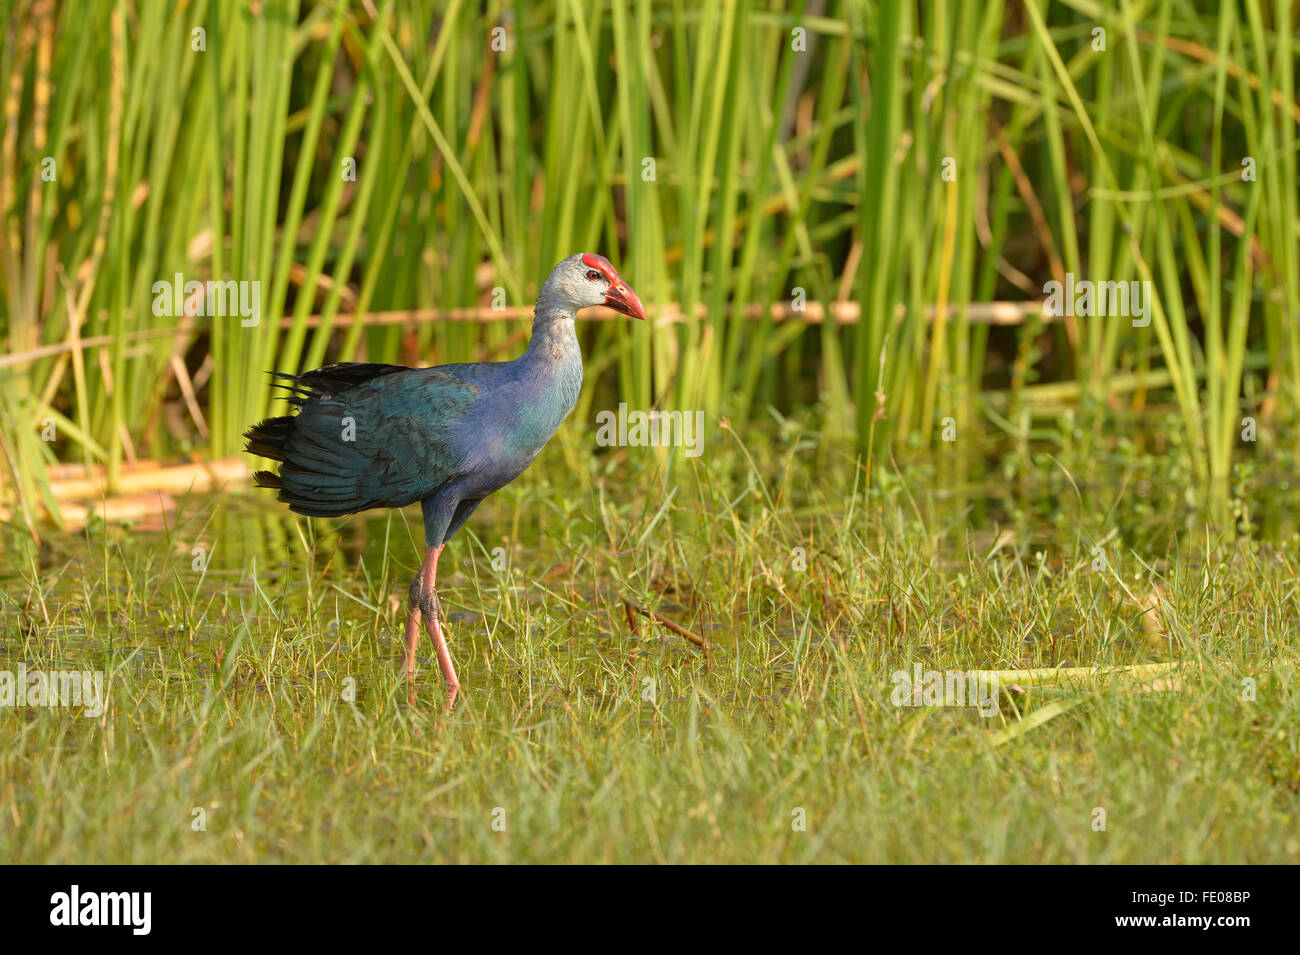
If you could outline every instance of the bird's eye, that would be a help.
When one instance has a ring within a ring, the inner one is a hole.
[[[595,281],[599,281],[602,277],[600,272],[596,270],[592,269],[587,271],[586,276],[590,280]]]

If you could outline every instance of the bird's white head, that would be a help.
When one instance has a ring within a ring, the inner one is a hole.
[[[547,302],[577,310],[589,306],[604,305],[622,313],[640,319],[645,319],[646,315],[639,297],[622,279],[608,259],[593,253],[578,253],[563,260],[555,266],[539,294],[539,303]]]

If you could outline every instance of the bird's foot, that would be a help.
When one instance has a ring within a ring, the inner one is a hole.
[[[437,619],[441,611],[440,602],[435,589],[430,583],[422,579],[422,575],[417,575],[411,582],[408,589],[408,611],[413,615],[420,615],[427,619]]]

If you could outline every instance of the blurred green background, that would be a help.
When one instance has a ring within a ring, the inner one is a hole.
[[[652,323],[592,322],[580,328],[589,369],[577,419],[612,405],[696,409],[740,423],[810,409],[823,436],[876,456],[940,446],[945,431],[994,438],[1019,451],[1066,423],[1102,442],[1118,431],[1159,430],[1198,487],[1221,488],[1242,456],[1294,451],[1294,410],[1300,375],[1295,59],[1291,2],[815,2],[334,2],[4,2],[0,126],[0,490],[27,515],[42,502],[57,517],[44,466],[60,460],[105,464],[111,480],[130,459],[239,452],[241,430],[274,407],[266,369],[293,371],[340,359],[431,363],[511,357],[522,348],[535,289],[557,260],[579,249],[607,253],[650,307]],[[1151,283],[1149,325],[1116,316],[1044,316],[1044,284],[1068,278]],[[154,315],[154,285],[174,277],[260,282],[260,318]]]

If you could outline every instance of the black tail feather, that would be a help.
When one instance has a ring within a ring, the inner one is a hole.
[[[362,488],[367,462],[341,458],[337,448],[321,447],[319,411],[312,402],[331,404],[335,396],[377,377],[412,370],[405,366],[374,363],[341,363],[326,366],[300,375],[272,371],[273,385],[287,391],[286,399],[296,413],[264,419],[244,433],[246,452],[281,463],[279,473],[263,470],[253,474],[254,485],[278,490],[277,499],[288,504],[295,512],[315,516],[339,516],[360,511],[377,503]]]
[[[287,448],[294,431],[294,418],[290,416],[279,416],[262,420],[243,434],[246,441],[246,449],[249,453],[284,463]]]

